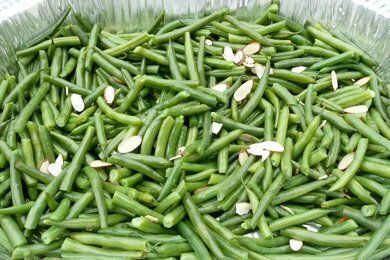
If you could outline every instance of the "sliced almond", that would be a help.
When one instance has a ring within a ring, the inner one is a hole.
[[[169,158],[169,161],[172,161],[182,157],[181,154],[179,154],[173,157]]]
[[[213,44],[213,43],[210,39],[206,39],[205,42],[206,45],[208,46],[212,46]]]
[[[269,74],[272,75],[274,74],[274,72],[273,68],[270,68],[270,70]]]
[[[280,205],[280,207],[288,212],[293,215],[295,214],[293,210],[292,210],[288,207],[284,205]]]
[[[322,226],[316,223],[309,223],[307,224],[303,224],[302,226],[306,228],[309,231],[314,232],[318,232]]]
[[[69,94],[69,89],[66,85],[65,90],[65,95],[68,96]]]
[[[292,72],[297,73],[301,73],[306,70],[306,67],[304,66],[296,66],[298,67],[293,67],[291,70]]]
[[[245,134],[241,134],[239,137],[239,139],[245,142],[253,142],[254,137],[252,135],[244,133]]]
[[[112,105],[113,102],[115,97],[115,89],[111,86],[107,86],[104,91],[104,98],[105,102],[109,105]]]
[[[260,80],[263,74],[264,74],[265,68],[264,66],[258,63],[255,63],[253,68],[251,69],[252,73],[256,74],[256,75]]]
[[[82,96],[78,94],[72,94],[71,97],[71,103],[73,108],[78,112],[82,112],[84,110],[85,106]]]
[[[212,121],[211,130],[213,134],[218,134],[220,131],[223,125],[222,123],[214,122],[213,123]]]
[[[320,176],[318,179],[319,180],[323,179],[327,179],[329,176],[325,174],[325,175]]]
[[[89,165],[90,167],[95,168],[107,167],[113,165],[110,163],[99,160],[95,160],[89,163]]]
[[[355,82],[354,84],[355,86],[359,86],[359,87],[364,85],[368,83],[371,79],[371,76],[367,76],[367,77],[362,78]]]
[[[223,93],[229,86],[227,83],[222,83],[224,82],[217,84],[211,88],[214,89],[216,91]]]
[[[248,152],[247,154],[246,150],[242,150],[239,152],[238,159],[241,166],[242,166],[248,158]]]
[[[336,90],[338,89],[338,84],[337,75],[335,71],[332,71],[331,74],[331,80],[333,89]]]
[[[268,150],[263,150],[261,157],[262,155],[262,162],[266,161],[269,156],[270,156],[271,152]]]
[[[158,223],[158,219],[157,218],[150,215],[146,215],[145,218],[150,221],[156,223]]]
[[[229,46],[225,46],[224,49],[224,51],[222,55],[225,60],[228,61],[233,61],[234,57],[235,56],[231,47]]]
[[[249,145],[249,148],[247,150],[247,152],[253,155],[260,156],[262,156],[263,155],[264,149],[263,145],[260,143],[256,143]]]
[[[244,52],[242,50],[238,50],[235,55],[233,61],[235,64],[240,65],[241,65],[244,60]]]
[[[273,152],[283,152],[284,150],[284,146],[275,141],[266,141],[262,142],[262,144],[265,150],[267,150]]]
[[[122,141],[118,146],[118,152],[121,153],[128,153],[134,150],[140,146],[142,142],[142,137],[140,136],[130,136],[126,138],[122,140]]]
[[[258,231],[253,232],[249,233],[248,233],[242,236],[245,237],[256,238],[260,238],[260,235]]]
[[[50,164],[49,164],[47,169],[49,174],[50,173],[53,176],[58,176],[62,171],[62,166],[56,163],[52,163]]]
[[[55,161],[55,163],[60,165],[63,166],[64,162],[62,154],[59,154]]]
[[[248,214],[251,209],[251,207],[250,203],[246,202],[241,202],[236,204],[236,214],[240,215],[244,215]]]
[[[294,251],[299,251],[303,245],[303,242],[299,240],[294,239],[290,239],[289,242],[290,248]]]
[[[352,162],[354,158],[355,154],[356,153],[352,152],[347,154],[340,160],[340,161],[338,165],[338,169],[341,170],[345,170]]]
[[[258,42],[253,42],[247,45],[243,48],[243,51],[245,55],[251,55],[256,53],[260,50],[261,46],[262,45]]]
[[[234,99],[238,102],[244,100],[250,93],[254,83],[255,82],[251,79],[244,83],[235,91],[234,95]]]
[[[248,151],[250,153],[256,155],[263,155],[263,151],[266,150],[272,152],[283,152],[284,150],[284,146],[275,141],[263,141],[265,142],[255,143],[250,145]]]
[[[175,156],[169,159],[170,161],[180,158],[185,155],[185,147],[183,146],[184,147],[179,147],[178,150],[178,154]]]
[[[320,125],[320,128],[322,128],[326,125],[327,121],[325,120],[324,119]]]
[[[246,56],[244,59],[243,63],[242,64],[246,67],[250,68],[254,68],[255,64],[255,61],[250,56]]]
[[[349,107],[344,109],[345,114],[346,113],[353,114],[357,114],[366,113],[368,111],[368,107],[365,105],[357,105],[355,106]]]
[[[41,164],[39,168],[40,171],[45,173],[49,174],[48,168],[49,164],[50,164],[48,160],[44,160]]]

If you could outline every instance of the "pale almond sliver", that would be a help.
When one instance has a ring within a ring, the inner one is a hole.
[[[223,58],[227,61],[233,61],[234,57],[235,56],[231,47],[229,46],[225,46],[224,48],[223,55],[222,53]]]
[[[255,54],[260,50],[261,46],[259,42],[254,42],[250,43],[243,48],[243,53],[246,55],[250,55]]]
[[[338,88],[338,82],[337,75],[335,71],[332,71],[331,74],[331,79],[333,90],[337,90]]]
[[[234,99],[238,102],[244,100],[250,93],[254,84],[254,82],[252,79],[245,82],[235,91],[234,95]]]

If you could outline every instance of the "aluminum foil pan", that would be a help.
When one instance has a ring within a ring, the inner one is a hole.
[[[166,18],[170,20],[180,18],[188,18],[201,17],[223,6],[229,7],[238,17],[252,20],[270,4],[270,0],[0,0],[0,78],[5,72],[16,70],[14,49],[22,48],[24,43],[45,31],[47,27],[54,23],[66,6],[70,3],[74,9],[92,22],[99,21],[106,30],[120,33],[138,31],[150,24],[162,9],[166,9]],[[390,81],[390,0],[281,0],[281,12],[288,17],[301,23],[310,22],[319,22],[331,31],[336,31],[343,34],[378,62],[377,73],[386,81]]]

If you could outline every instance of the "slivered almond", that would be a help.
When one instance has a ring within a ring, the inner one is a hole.
[[[49,173],[53,176],[57,176],[62,172],[62,168],[61,165],[60,165],[56,163],[53,163],[49,164],[47,168],[48,172]]]
[[[250,152],[251,153],[255,155],[262,155],[262,151],[265,150],[267,150],[271,152],[283,152],[284,150],[284,146],[275,141],[263,141],[265,142],[255,143],[250,145],[248,150],[248,153],[250,148],[251,151]]]
[[[224,51],[222,55],[225,60],[228,61],[233,61],[234,57],[235,56],[231,47],[229,46],[225,46],[224,49]]]
[[[338,89],[338,84],[337,75],[335,71],[332,71],[331,74],[331,80],[333,89],[336,90]]]
[[[214,89],[216,91],[223,93],[229,86],[227,83],[219,83],[212,87],[212,89]]]
[[[253,155],[260,156],[262,156],[264,151],[264,147],[260,144],[262,143],[254,143],[256,144],[251,144],[247,150],[247,152]]]
[[[64,162],[62,154],[59,154],[55,161],[55,163],[61,165],[62,166]]]
[[[293,67],[291,70],[292,72],[297,73],[301,73],[306,70],[306,67],[304,66],[296,66],[298,67]]]
[[[238,65],[241,65],[244,60],[244,52],[242,50],[238,50],[235,55],[233,59],[233,62]]]
[[[349,107],[344,109],[345,114],[346,113],[353,114],[357,114],[366,113],[368,111],[368,107],[365,105],[357,105],[355,106]]]
[[[236,214],[240,215],[244,215],[248,214],[251,209],[251,207],[250,203],[245,202],[241,202],[236,204]]]
[[[246,55],[251,55],[256,53],[260,50],[261,46],[259,42],[254,42],[250,43],[243,48],[243,53]]]
[[[366,84],[371,80],[371,76],[366,76],[368,77],[364,77],[355,82],[353,85],[358,86],[362,86]]]
[[[318,232],[320,229],[321,227],[322,226],[316,223],[309,223],[307,224],[303,224],[302,226],[306,228],[309,231],[314,232]]]
[[[249,68],[253,68],[255,65],[255,61],[250,56],[246,56],[244,59],[243,63],[241,64]]]
[[[65,90],[65,95],[68,96],[69,94],[69,89],[66,85]]]
[[[185,155],[185,147],[183,146],[184,147],[179,147],[178,150],[178,154],[175,156],[169,159],[170,161],[180,158]]]
[[[303,245],[303,242],[299,240],[295,239],[290,239],[289,242],[290,248],[294,251],[299,251]]]
[[[137,148],[141,145],[142,141],[142,137],[140,136],[129,136],[122,140],[122,141],[118,146],[118,152],[121,153],[129,153]]]
[[[327,179],[329,176],[325,174],[325,175],[320,176],[318,179],[319,180],[323,179]]]
[[[248,154],[247,154],[246,150],[242,150],[239,152],[238,159],[241,166],[242,166],[248,158]]]
[[[111,86],[107,86],[104,91],[104,98],[105,102],[109,105],[112,105],[113,102],[115,97],[115,89]]]
[[[252,73],[256,74],[256,75],[260,80],[263,74],[264,74],[265,68],[264,66],[258,63],[255,63],[253,68],[251,69]]]
[[[327,121],[325,120],[324,119],[320,125],[320,128],[322,128],[326,125]]]
[[[263,150],[262,155],[262,162],[266,161],[269,156],[270,156],[271,152],[268,150]]]
[[[292,210],[288,207],[284,205],[280,205],[280,207],[288,212],[293,215],[295,214],[293,210]]]
[[[284,150],[284,146],[275,141],[266,141],[262,143],[265,150],[268,150],[272,152],[283,152]]]
[[[245,134],[241,134],[239,137],[240,140],[247,142],[253,142],[254,137],[252,135],[244,133]]]
[[[213,43],[210,39],[206,39],[205,42],[206,45],[211,46],[213,45]]]
[[[110,163],[99,160],[95,160],[89,163],[89,165],[90,167],[95,168],[107,167],[113,165]]]
[[[150,221],[156,223],[158,223],[158,219],[157,218],[150,215],[146,215],[145,218]]]
[[[220,131],[223,125],[222,123],[214,122],[212,122],[211,129],[213,134],[218,134]]]
[[[85,106],[82,96],[78,94],[72,94],[71,97],[71,103],[73,108],[78,112],[82,112],[84,110]]]
[[[244,100],[249,94],[250,93],[253,86],[254,81],[252,80],[253,79],[249,80],[244,83],[235,91],[234,95],[234,99],[238,102]]]
[[[340,160],[340,161],[338,165],[338,169],[340,170],[344,170],[348,168],[348,167],[352,162],[354,158],[355,154],[356,153],[352,152],[347,154]]]
[[[49,174],[48,168],[49,164],[50,164],[48,160],[44,160],[41,164],[39,168],[40,171],[45,173]]]
[[[248,233],[242,236],[245,237],[256,238],[260,238],[260,235],[258,231],[253,232],[249,233]]]

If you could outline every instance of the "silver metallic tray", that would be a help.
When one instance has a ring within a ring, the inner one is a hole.
[[[48,27],[55,22],[68,3],[78,12],[92,21],[99,21],[105,29],[114,32],[129,32],[141,30],[153,21],[155,17],[162,9],[166,9],[166,16],[168,20],[180,18],[200,17],[223,6],[229,7],[238,17],[250,20],[254,18],[269,5],[270,0],[0,0],[0,78],[5,72],[16,70],[14,49],[23,47],[24,43],[43,32]],[[386,81],[390,81],[390,0],[280,0],[282,13],[296,21],[303,23],[308,22],[319,22],[331,31],[337,30],[342,33],[378,62],[377,73]]]

